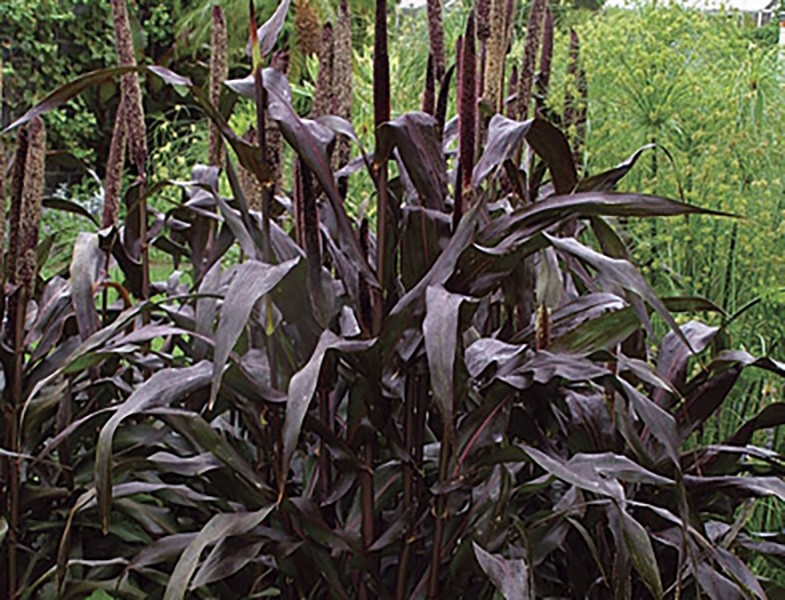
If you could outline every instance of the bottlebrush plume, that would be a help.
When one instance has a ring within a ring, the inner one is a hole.
[[[374,124],[377,127],[390,119],[390,94],[389,61],[387,38],[387,5],[386,0],[376,0],[373,65]],[[429,23],[430,21],[430,4],[431,0],[429,0]]]
[[[425,81],[425,86],[422,99],[422,111],[431,114],[435,114],[436,94],[436,87],[433,63],[433,58],[430,54],[427,61]]]
[[[313,182],[314,177],[309,168],[298,159],[299,166],[298,173],[300,180],[300,194],[302,198],[301,204],[302,212],[303,239],[309,270],[317,283],[321,260],[321,237],[319,229],[319,214]]]
[[[34,283],[35,265],[35,252],[37,247],[41,210],[45,167],[46,133],[42,120],[38,116],[19,131],[17,147],[11,185],[11,207],[9,219],[9,250],[6,262],[6,280],[11,285],[20,284],[22,289],[30,292]],[[7,326],[9,332],[15,330],[19,305],[19,294],[14,294],[9,301]]]
[[[30,249],[35,250],[37,246],[41,213],[45,166],[46,140],[46,134],[43,122],[40,118],[36,118],[29,124],[29,135],[27,147],[27,156],[25,161],[21,203],[20,242],[20,251],[19,256],[23,257],[25,252]]]
[[[543,99],[547,96],[550,80],[552,66],[553,50],[553,17],[549,6],[546,6],[543,29],[542,40],[542,44],[538,82],[538,93]]]
[[[335,87],[334,91],[336,104],[333,112],[338,116],[350,121],[352,116],[353,88],[353,59],[351,14],[347,0],[342,0],[335,28],[334,51],[334,74],[333,78]],[[333,166],[334,170],[341,168],[347,164],[351,157],[351,150],[350,141],[339,135],[333,157],[334,159]]]
[[[333,30],[332,25],[328,22],[323,26],[319,58],[319,68],[313,105],[311,111],[312,118],[325,115],[330,114],[335,103],[334,98],[334,47]]]
[[[515,106],[515,100],[513,96],[516,92],[518,83],[518,70],[517,65],[513,65],[510,73],[507,97],[505,101],[506,109],[506,115],[512,119],[514,114]]]
[[[239,183],[246,200],[249,209],[255,211],[261,211],[262,205],[262,189],[257,177],[245,168],[240,166],[238,172]],[[252,125],[243,137],[244,140],[252,144],[257,144],[257,138],[256,130]]]
[[[3,260],[5,233],[5,213],[7,204],[6,197],[6,166],[5,147],[2,138],[0,138],[0,206],[2,209],[2,213],[0,213],[0,265],[2,265]],[[0,108],[3,104],[3,62],[0,56]],[[0,128],[3,126],[0,118]],[[2,287],[2,283],[0,280],[0,287]]]
[[[505,0],[491,0],[490,9],[490,32],[486,48],[483,93],[484,99],[490,106],[493,112],[497,112],[501,110],[503,103],[503,84],[505,56],[507,51],[506,28]]]
[[[23,126],[18,133],[13,169],[11,174],[10,209],[8,221],[9,229],[9,246],[6,264],[6,281],[12,284],[17,282],[17,269],[20,255],[21,235],[22,203],[26,164],[28,159],[29,133],[28,126]]]
[[[130,155],[131,159],[139,174],[144,174],[144,167],[148,154],[141,89],[137,73],[127,73],[121,77],[121,93],[124,99],[126,124]],[[115,38],[116,50],[120,66],[137,66],[134,50],[132,34],[125,0],[111,0]]]
[[[294,15],[294,22],[298,47],[304,56],[313,55],[318,55],[320,50],[321,34],[322,28],[319,16],[308,0],[296,0],[294,3],[295,14]]]
[[[475,33],[475,17],[472,10],[468,17],[460,55],[459,92],[459,159],[461,175],[460,185],[461,189],[461,205],[455,207],[463,214],[472,191],[471,179],[474,166],[477,130],[477,82],[476,77],[477,63]]]
[[[122,182],[125,158],[126,134],[126,124],[122,97],[115,116],[115,120],[106,169],[106,177],[104,189],[104,203],[102,219],[102,227],[107,228],[116,224],[118,215],[122,189]]]
[[[275,174],[275,190],[282,190],[284,183],[283,146],[283,139],[282,134],[277,124],[271,119],[266,119],[267,124],[266,135],[266,144],[268,163]],[[271,67],[285,75],[288,74],[290,60],[288,51],[276,51],[271,60]]]
[[[220,93],[224,82],[228,77],[228,52],[226,23],[224,13],[221,7],[216,5],[212,9],[211,32],[210,82],[209,95],[209,102],[218,109],[220,101]],[[211,166],[224,167],[223,140],[217,126],[211,122],[209,127],[208,160]]]
[[[429,52],[432,57],[433,55],[435,79],[440,82],[446,70],[445,61],[445,49],[442,4],[441,0],[427,0],[427,13],[429,36]]]
[[[551,320],[549,310],[545,304],[541,304],[538,309],[537,312],[535,324],[536,332],[535,346],[537,351],[545,350],[551,344]]]
[[[476,17],[477,37],[480,42],[485,43],[489,38],[491,34],[491,26],[490,22],[491,8],[491,0],[477,0]]]
[[[524,54],[522,59],[515,112],[515,118],[525,120],[528,115],[532,94],[534,78],[534,72],[537,56],[539,51],[547,0],[533,0],[530,11],[524,47]]]

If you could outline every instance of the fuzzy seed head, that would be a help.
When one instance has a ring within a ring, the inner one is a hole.
[[[37,246],[41,213],[45,168],[46,142],[46,134],[43,122],[39,117],[30,122],[30,133],[27,160],[25,166],[25,171],[22,204],[22,229],[23,233],[22,244],[25,250],[35,250]]]
[[[37,271],[36,258],[36,251],[33,249],[27,249],[22,257],[20,266],[19,267],[19,282],[28,295],[28,299],[32,294],[34,289],[35,277]]]
[[[216,109],[219,105],[221,91],[223,83],[228,77],[228,52],[226,23],[222,7],[215,5],[212,10],[211,33],[210,81],[209,98],[210,102]],[[209,128],[208,153],[210,166],[224,167],[223,139],[217,127],[212,121]]]
[[[351,118],[353,94],[353,59],[351,15],[347,0],[342,0],[335,29],[334,54],[334,82],[336,89],[336,101],[335,114],[347,120]]]
[[[2,265],[5,240],[5,222],[7,201],[6,198],[6,174],[5,163],[6,165],[5,148],[2,139],[0,139],[0,208],[3,212],[0,212],[0,265]],[[0,281],[0,286],[2,286],[2,281]]]
[[[319,58],[319,67],[314,100],[311,112],[312,117],[324,116],[330,113],[335,103],[334,94],[334,48],[333,29],[331,23],[327,23],[323,26]]]
[[[484,44],[489,38],[491,34],[490,16],[491,10],[491,0],[477,0],[477,38]]]
[[[471,12],[468,18],[460,56],[459,95],[459,158],[461,169],[461,184],[464,201],[471,190],[471,181],[475,158],[477,127],[477,83],[476,79],[477,65],[475,34],[475,14]]]
[[[105,192],[102,225],[103,229],[117,224],[122,188],[122,182],[125,158],[126,134],[125,119],[122,99],[116,114],[106,170]]]
[[[387,0],[376,0],[375,23],[374,33],[373,74],[374,124],[378,131],[379,125],[390,120],[390,84],[389,61],[387,33]],[[428,0],[429,21],[430,25],[431,1],[440,2],[440,0]],[[439,3],[439,16],[441,9]]]
[[[23,259],[27,250],[35,250],[37,246],[42,200],[45,167],[46,135],[42,120],[38,116],[19,131],[16,156],[11,186],[11,211],[9,221],[9,250],[6,268],[6,280],[12,284],[20,281],[20,275]]]
[[[435,77],[436,81],[441,81],[446,69],[445,62],[445,49],[442,4],[441,0],[427,0],[427,12],[429,35],[430,51],[430,55],[433,56]]]
[[[308,0],[295,0],[294,5],[295,13],[294,20],[297,42],[300,50],[304,56],[319,54],[321,37],[321,24],[317,11]]]
[[[529,107],[531,101],[534,78],[534,71],[541,39],[547,0],[533,0],[530,11],[524,47],[524,54],[522,59],[515,113],[517,119],[524,120],[528,117]]]
[[[538,84],[538,90],[541,96],[546,97],[549,86],[551,73],[553,52],[553,41],[554,29],[552,12],[547,5],[544,19],[540,65],[540,70]]]
[[[246,200],[249,209],[255,211],[261,211],[262,207],[262,188],[256,176],[241,165],[238,170],[238,176],[240,187]],[[252,144],[257,144],[257,136],[255,127],[251,127],[242,138]]]
[[[148,154],[141,89],[137,73],[129,73],[122,76],[121,81],[121,93],[124,99],[126,124],[128,141],[131,158],[139,174],[144,174],[144,167]],[[111,0],[114,28],[116,49],[120,66],[137,66],[134,50],[132,34],[125,0]]]
[[[429,54],[426,68],[425,85],[422,100],[422,111],[432,115],[435,113],[436,97],[436,86],[433,63],[433,57]]]
[[[504,66],[507,49],[506,36],[506,25],[505,0],[491,0],[490,7],[490,19],[489,23],[490,33],[487,41],[486,52],[486,58],[483,87],[484,100],[492,107],[493,112],[499,112],[502,106]]]
[[[28,153],[29,137],[28,127],[24,126],[19,129],[17,140],[15,156],[11,178],[11,200],[9,218],[9,249],[6,264],[6,281],[12,284],[17,282],[19,256],[20,252],[22,201],[25,170],[25,165]]]
[[[353,96],[353,59],[351,15],[347,0],[342,0],[340,7],[335,29],[334,56],[334,72],[333,76],[335,100],[334,114],[347,120],[351,121]],[[341,136],[336,142],[336,148],[333,156],[334,160],[333,165],[334,171],[349,163],[351,153],[350,141]]]

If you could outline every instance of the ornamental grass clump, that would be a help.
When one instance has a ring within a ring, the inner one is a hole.
[[[765,442],[785,421],[784,403],[774,400],[729,426],[717,444],[704,436],[745,370],[758,368],[783,377],[785,364],[729,347],[723,309],[700,297],[658,296],[634,264],[614,224],[619,220],[733,216],[668,198],[616,189],[641,152],[613,168],[581,176],[556,108],[520,120],[502,115],[503,66],[495,83],[499,96],[483,126],[478,123],[482,44],[474,11],[467,15],[458,52],[450,58],[432,111],[397,112],[391,105],[386,0],[377,0],[374,13],[374,147],[361,147],[354,127],[331,100],[317,118],[301,116],[279,58],[290,3],[284,0],[259,29],[250,5],[251,63],[248,76],[224,82],[225,93],[244,97],[255,109],[257,132],[241,138],[210,101],[208,90],[162,67],[141,69],[181,88],[178,100],[200,108],[227,143],[225,167],[194,165],[192,182],[160,182],[183,190],[182,200],[158,218],[145,239],[177,266],[164,282],[152,282],[150,298],[132,298],[140,267],[119,242],[136,224],[127,216],[116,223],[120,237],[85,231],[77,239],[70,268],[31,287],[31,309],[14,333],[22,343],[0,345],[7,380],[3,395],[6,438],[2,456],[9,530],[2,571],[7,593],[74,597],[97,591],[130,598],[240,597],[333,598],[613,598],[780,597],[784,588],[757,565],[766,559],[777,565],[785,551],[780,530],[761,530],[745,518],[758,498],[783,499],[784,457]],[[286,185],[277,186],[266,135],[272,125],[285,142]],[[25,158],[49,102],[33,108],[17,122]],[[356,219],[346,209],[367,200],[339,182],[360,172],[373,182],[373,196]],[[350,140],[353,159],[337,171],[330,157],[337,139]],[[335,20],[332,86],[339,78],[339,20]],[[494,29],[492,18],[487,54],[502,35],[505,63],[508,31]],[[109,286],[123,301],[97,303],[96,292]],[[67,86],[55,97],[66,102],[78,89]],[[528,36],[532,57],[546,52]],[[117,268],[103,269],[110,251]]]

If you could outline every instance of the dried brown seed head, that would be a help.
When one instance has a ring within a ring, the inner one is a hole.
[[[295,0],[294,5],[294,21],[298,46],[303,55],[318,55],[320,48],[322,26],[317,11],[311,4],[309,0]]]
[[[148,154],[141,89],[137,73],[129,73],[122,76],[121,81],[121,92],[124,99],[127,134],[131,159],[140,175],[144,173],[144,167]],[[133,44],[133,39],[127,9],[126,0],[111,0],[114,28],[116,49],[120,66],[137,66]]]

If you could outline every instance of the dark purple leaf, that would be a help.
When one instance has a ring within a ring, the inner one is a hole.
[[[182,553],[169,579],[163,600],[183,600],[189,588],[189,584],[192,576],[197,567],[201,554],[206,548],[230,536],[243,535],[264,521],[274,507],[269,506],[255,512],[225,513],[214,515]]]
[[[346,340],[338,337],[327,329],[322,335],[307,364],[292,377],[289,385],[285,419],[282,432],[283,444],[282,473],[286,474],[299,437],[303,422],[312,399],[316,391],[322,367],[326,354],[330,351],[337,351],[343,353],[356,353],[367,349],[372,345],[372,341]],[[282,493],[284,489],[280,489],[278,493]]]
[[[716,373],[713,373],[690,392],[676,413],[676,418],[680,440],[684,441],[692,432],[703,424],[723,403],[741,374],[742,366],[736,365]]]
[[[282,0],[271,17],[262,25],[258,28],[256,33],[259,45],[261,58],[264,59],[270,52],[277,41],[285,22],[286,16],[292,0]],[[249,38],[246,48],[246,54],[251,57],[251,42]]]
[[[223,539],[218,542],[194,576],[190,587],[192,591],[214,582],[220,581],[235,574],[251,562],[258,558],[264,541],[248,543],[231,537]]]
[[[672,385],[674,389],[684,392],[688,360],[692,353],[684,342],[682,337],[678,336],[673,332],[669,332],[663,339],[658,353],[657,370],[661,377]],[[691,321],[679,328],[695,353],[703,352],[714,338],[719,331],[718,327],[710,327],[697,321]],[[655,390],[653,399],[657,404],[666,408],[670,408],[675,400],[666,390]]]
[[[178,533],[161,538],[155,541],[138,552],[131,561],[128,566],[128,570],[137,570],[169,560],[179,555],[196,537],[197,533]]]
[[[498,114],[492,117],[488,126],[488,135],[484,151],[474,168],[472,176],[472,185],[476,190],[484,180],[502,166],[505,161],[513,158],[532,125],[533,121],[518,122]]]
[[[264,72],[264,84],[268,94],[268,110],[271,118],[278,122],[284,137],[316,177],[328,198],[335,217],[338,234],[337,241],[339,246],[363,276],[371,287],[378,288],[378,283],[365,258],[360,251],[359,244],[344,208],[343,203],[334,179],[326,149],[334,137],[331,130],[317,122],[299,118],[290,103],[291,93],[290,88],[285,76],[275,70],[269,69]]]
[[[537,449],[527,446],[522,447],[530,458],[548,473],[555,477],[586,491],[620,501],[624,500],[624,490],[618,481],[614,479],[608,479],[600,474],[590,461],[583,460],[574,465],[556,457],[551,456]]]
[[[444,210],[444,201],[447,191],[447,169],[436,128],[436,121],[432,115],[420,112],[411,112],[401,116],[380,126],[378,133],[379,144],[374,159],[378,163],[388,160],[394,149],[398,149],[401,158],[412,181],[420,196],[423,207],[439,210]]]
[[[253,308],[257,301],[272,290],[292,269],[297,263],[299,259],[293,259],[279,265],[270,265],[256,261],[250,261],[243,263],[237,267],[222,306],[219,325],[216,332],[213,371],[210,398],[210,407],[214,403],[217,397],[223,371],[230,353],[247,323]]]
[[[625,510],[621,509],[620,513],[623,533],[633,566],[654,598],[663,599],[663,589],[656,556],[649,535],[644,526],[628,514]]]
[[[454,381],[455,377],[455,361],[458,349],[459,317],[461,305],[470,299],[464,296],[449,293],[442,286],[430,286],[426,292],[426,311],[422,327],[434,399],[440,411],[442,421],[447,427],[449,440],[455,441],[454,409],[455,399]]]
[[[112,443],[115,431],[124,419],[155,407],[164,407],[181,398],[188,396],[209,383],[211,371],[211,364],[205,360],[193,366],[179,369],[165,369],[156,373],[142,385],[135,390],[127,400],[119,405],[117,410],[101,430],[96,447],[95,476],[101,522],[104,533],[108,531],[110,510],[112,499],[111,481],[112,477]]]
[[[507,559],[487,552],[474,541],[472,544],[476,558],[483,571],[493,583],[500,594],[507,600],[528,600],[532,597],[529,588],[529,579],[528,569],[523,559]]]
[[[43,207],[52,210],[71,213],[88,219],[98,226],[98,222],[89,211],[79,204],[62,198],[53,197],[43,198],[42,203]]]
[[[579,182],[577,188],[577,192],[598,191],[610,191],[614,189],[616,185],[633,167],[642,154],[646,151],[657,147],[653,144],[648,144],[640,148],[624,161],[613,168],[604,172],[584,179]]]
[[[643,277],[632,264],[624,260],[611,258],[596,252],[573,239],[563,238],[556,238],[544,233],[548,241],[558,249],[574,256],[597,270],[600,281],[617,285],[645,300],[666,322],[672,330],[682,335],[678,326],[662,301],[656,294]]]
[[[754,432],[760,429],[777,427],[785,425],[785,403],[781,402],[776,402],[767,406],[754,417],[745,422],[740,429],[724,442],[728,445],[736,445],[743,446],[748,444]]]

